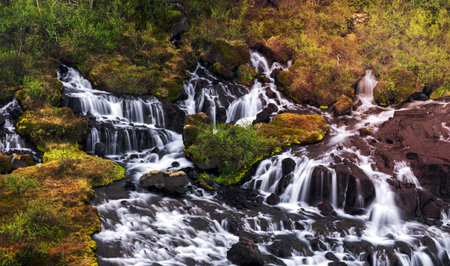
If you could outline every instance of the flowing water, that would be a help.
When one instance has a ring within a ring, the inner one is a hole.
[[[32,147],[17,133],[15,128],[15,124],[22,111],[15,97],[12,101],[6,104],[0,108],[0,152],[4,152],[9,153],[16,152],[21,153],[25,152],[32,153]]]
[[[139,189],[129,192],[122,188],[123,182],[99,189],[93,203],[101,215],[102,229],[94,238],[98,245],[97,253],[100,265],[189,265],[231,265],[226,252],[239,240],[239,236],[246,236],[254,241],[270,264],[305,265],[326,265],[334,259],[329,252],[348,265],[392,265],[423,265],[444,264],[450,250],[449,220],[447,215],[442,214],[443,226],[429,226],[413,221],[404,221],[394,199],[394,193],[386,181],[393,176],[376,170],[370,138],[359,138],[358,128],[367,128],[372,132],[394,115],[394,108],[382,108],[375,105],[371,95],[377,80],[369,69],[359,83],[357,108],[350,117],[336,118],[316,108],[294,104],[280,94],[271,75],[274,70],[288,68],[277,63],[270,65],[259,53],[251,52],[251,64],[267,78],[256,81],[251,88],[219,80],[199,64],[191,73],[184,87],[186,99],[179,102],[177,108],[187,115],[202,111],[211,116],[214,122],[250,123],[269,104],[276,105],[278,112],[291,111],[324,115],[330,127],[329,135],[320,143],[306,146],[292,146],[281,153],[260,162],[251,179],[242,187],[257,190],[264,196],[274,193],[280,195],[281,202],[275,207],[264,204],[241,207],[221,200],[220,190],[214,195],[192,185],[186,195],[181,197],[167,197]],[[120,97],[94,89],[75,69],[62,67],[57,74],[64,85],[64,103],[89,121],[90,132],[84,145],[87,152],[99,154],[117,161],[126,167],[129,179],[137,184],[140,176],[150,170],[180,169],[193,166],[184,156],[182,137],[175,127],[168,104],[153,97]],[[421,186],[406,162],[395,162],[394,178]],[[322,212],[315,206],[322,201],[329,202],[335,211]],[[295,166],[286,174],[282,168],[287,159]],[[408,110],[412,105],[401,108]],[[269,88],[274,94],[267,94]]]

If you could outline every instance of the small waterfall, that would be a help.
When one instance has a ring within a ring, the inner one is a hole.
[[[26,144],[23,138],[16,132],[15,125],[16,119],[23,113],[15,97],[12,101],[0,108],[0,152],[29,152],[33,153],[31,146]]]
[[[359,81],[357,89],[357,94],[360,101],[362,102],[363,106],[369,106],[371,107],[376,105],[374,105],[373,96],[373,90],[376,86],[378,82],[374,74],[372,69],[366,69],[364,77]]]
[[[420,184],[417,178],[414,174],[412,170],[409,166],[406,161],[401,161],[399,162],[395,161],[394,164],[394,176],[395,176],[397,180],[401,181],[404,183],[409,183],[414,184],[416,188],[421,188]]]
[[[164,169],[163,165],[171,164],[176,161],[183,167],[190,165],[183,154],[181,136],[177,133],[167,129],[166,113],[164,105],[156,97],[139,97],[125,96],[121,97],[115,96],[110,93],[94,89],[89,82],[81,76],[79,72],[72,68],[61,66],[58,72],[58,77],[64,86],[64,99],[65,105],[71,107],[75,113],[86,117],[89,123],[90,129],[86,139],[85,148],[87,152],[100,154],[125,163],[130,166],[137,163],[143,164],[150,160],[152,168],[146,170]],[[164,158],[171,162],[161,162]],[[132,155],[141,152],[140,156]],[[176,147],[177,152],[174,151],[174,142]],[[164,156],[172,152],[171,156]],[[158,161],[161,165],[155,165]],[[147,157],[148,153],[153,155]]]
[[[286,70],[289,68],[276,62],[270,66],[266,58],[257,52],[251,52],[251,62],[253,67],[258,70],[260,74],[264,75],[265,79],[265,83],[256,79],[252,86],[249,93],[231,103],[227,110],[227,123],[233,122],[242,123],[250,123],[255,119],[257,114],[270,104],[274,104],[280,110],[284,110],[288,109],[293,110],[298,109],[292,103],[282,96],[280,92],[276,89],[275,80],[271,75],[274,70]],[[274,95],[269,98],[267,91],[270,90]]]

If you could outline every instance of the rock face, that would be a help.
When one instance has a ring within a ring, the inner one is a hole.
[[[336,193],[337,205],[344,208],[347,213],[356,213],[362,208],[369,206],[375,197],[375,187],[367,175],[354,164],[345,165],[343,164],[339,164],[334,166],[336,173],[337,195]],[[318,166],[314,168],[311,178],[309,194],[307,201],[311,204],[316,204],[323,201],[328,202],[332,201],[333,186],[332,185],[332,174],[329,169],[323,166]]]
[[[139,181],[139,185],[144,188],[151,189],[155,189],[175,194],[180,194],[185,192],[186,186],[189,182],[187,175],[182,171],[168,171],[164,172],[158,171],[151,171],[146,173],[141,177]]]
[[[450,174],[450,134],[447,128],[450,120],[450,105],[435,104],[424,105],[419,108],[402,111],[397,111],[391,119],[382,124],[382,125],[375,135],[377,141],[375,154],[378,168],[388,174],[392,174],[395,166],[395,162],[406,162],[410,167],[423,189],[436,196],[446,199],[450,199],[450,182],[449,178]]]
[[[263,257],[260,251],[256,245],[250,240],[246,238],[240,238],[239,242],[233,245],[227,253],[227,258],[233,263],[239,265],[263,265],[264,261]]]

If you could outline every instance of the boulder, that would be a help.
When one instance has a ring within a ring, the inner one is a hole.
[[[331,109],[336,116],[349,115],[350,115],[352,110],[354,106],[354,104],[351,98],[350,98],[345,95],[341,95],[336,103],[334,103]]]
[[[279,111],[278,107],[274,104],[273,103],[269,103],[267,107],[263,109],[267,112],[271,114]]]
[[[260,123],[269,123],[270,121],[270,115],[267,111],[263,110],[264,111],[259,112],[256,117],[256,118],[253,122],[253,124]]]
[[[284,113],[275,116],[269,124],[259,124],[258,133],[268,138],[272,137],[282,141],[284,145],[295,144],[308,144],[317,142],[322,140],[328,130],[328,126],[327,126],[324,118],[318,115],[302,115],[290,113]]]
[[[296,162],[291,158],[286,158],[282,160],[282,175],[284,176],[289,174],[294,171],[296,166]]]
[[[151,189],[155,189],[175,194],[179,194],[184,193],[186,189],[186,185],[189,184],[189,180],[186,174],[182,171],[160,171],[154,170],[156,171],[150,171],[144,174],[139,180],[139,185],[144,188]]]
[[[106,147],[103,143],[99,142],[98,141],[95,145],[94,152],[97,155],[102,157],[104,156],[106,151]]]
[[[227,259],[233,263],[239,265],[263,265],[264,261],[263,257],[258,247],[250,240],[244,237],[240,238],[238,243],[234,244],[231,248],[227,253]]]
[[[422,87],[417,81],[417,76],[412,72],[408,70],[400,69],[394,69],[389,72],[381,76],[379,81],[374,89],[373,94],[374,98],[377,103],[381,105],[385,105],[403,102],[416,92],[422,92]]]
[[[279,203],[280,201],[280,197],[273,193],[269,195],[266,199],[266,203],[270,205],[275,205]]]
[[[275,98],[276,96],[275,92],[269,88],[266,88],[265,91],[266,96],[269,98]]]

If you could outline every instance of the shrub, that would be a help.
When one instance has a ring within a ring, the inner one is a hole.
[[[10,174],[5,177],[2,181],[2,185],[7,189],[12,192],[17,194],[19,196],[23,196],[23,195],[28,189],[37,187],[37,184],[35,180],[27,178],[14,174]]]
[[[195,143],[187,148],[187,152],[194,160],[198,164],[208,165],[217,167],[220,175],[225,178],[233,176],[240,172],[253,163],[261,156],[270,152],[274,147],[274,143],[258,135],[252,126],[236,126],[224,124],[218,124],[214,130],[207,129],[201,130],[197,136]]]

